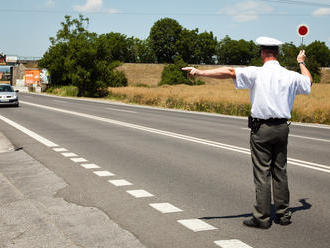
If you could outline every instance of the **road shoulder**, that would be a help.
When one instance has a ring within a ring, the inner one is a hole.
[[[135,248],[144,247],[136,237],[128,231],[123,229],[115,223],[105,214],[97,208],[79,206],[75,204],[69,203],[62,199],[55,196],[58,191],[68,186],[65,182],[51,171],[30,156],[22,150],[18,151],[13,151],[13,147],[0,131],[1,138],[0,143],[1,150],[0,155],[0,239],[1,247],[106,247],[130,247]]]

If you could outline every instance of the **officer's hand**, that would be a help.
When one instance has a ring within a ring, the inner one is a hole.
[[[200,74],[200,70],[197,69],[193,67],[185,67],[181,69],[184,71],[186,71],[190,74],[188,75],[197,76]]]
[[[297,58],[298,63],[303,62],[304,62],[306,58],[305,51],[306,50],[301,50],[298,55]]]

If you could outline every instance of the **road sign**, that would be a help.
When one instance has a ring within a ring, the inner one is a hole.
[[[298,34],[300,37],[304,37],[308,35],[309,31],[309,27],[307,25],[303,24],[301,25],[299,25],[298,28]]]

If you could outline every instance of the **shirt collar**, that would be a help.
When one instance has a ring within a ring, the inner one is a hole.
[[[263,66],[269,66],[280,65],[278,61],[276,60],[270,60],[266,62],[265,62]]]

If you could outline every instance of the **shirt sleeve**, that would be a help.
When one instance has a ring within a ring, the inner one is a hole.
[[[308,76],[303,75],[298,73],[296,73],[296,94],[303,94],[307,95],[310,94],[311,88],[311,82]]]
[[[256,79],[257,75],[257,71],[258,67],[252,66],[248,67],[242,68],[235,68],[236,79],[234,81],[235,87],[238,89],[248,89],[252,88]]]

